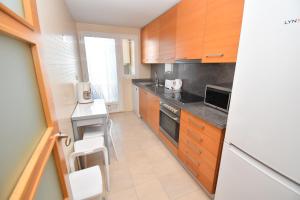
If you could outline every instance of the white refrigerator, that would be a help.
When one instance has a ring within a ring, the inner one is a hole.
[[[231,105],[228,118],[228,122],[223,149],[218,182],[215,196],[215,200],[300,200],[300,0],[245,0],[243,21],[237,62],[232,93]]]

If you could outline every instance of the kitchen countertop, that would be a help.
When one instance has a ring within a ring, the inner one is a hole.
[[[226,127],[227,119],[227,114],[223,112],[205,105],[204,102],[188,103],[184,103],[184,104],[172,99],[171,99],[167,97],[171,94],[175,92],[174,91],[167,89],[163,86],[159,86],[157,87],[153,85],[146,85],[144,84],[149,82],[149,83],[154,81],[151,79],[133,79],[132,82],[135,85],[142,88],[151,93],[161,98],[169,101],[175,104],[181,108],[202,119],[208,123],[222,129]]]

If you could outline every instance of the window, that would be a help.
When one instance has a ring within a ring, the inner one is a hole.
[[[124,75],[135,75],[135,52],[134,45],[135,45],[133,40],[129,39],[122,39],[123,64],[123,71]]]
[[[95,99],[104,98],[107,103],[114,103],[118,102],[119,95],[118,92],[118,81],[117,70],[116,47],[116,40],[111,38],[91,37],[86,37],[85,35],[84,39],[86,56],[89,79],[90,83],[91,82],[93,90],[93,98]]]

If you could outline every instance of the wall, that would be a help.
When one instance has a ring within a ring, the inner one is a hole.
[[[55,107],[56,115],[59,125],[60,130],[65,134],[69,134],[73,138],[73,134],[70,117],[77,103],[76,97],[74,89],[74,85],[81,76],[79,52],[78,53],[77,35],[76,26],[69,13],[63,0],[53,0],[49,1],[41,0],[37,0],[37,6],[42,36],[41,39],[41,58],[43,66],[45,69],[52,94]],[[66,154],[72,150],[72,144],[69,149],[64,148]]]
[[[192,93],[197,94],[204,96],[205,86],[207,84],[229,83],[233,82],[234,73],[235,69],[235,64],[229,63],[231,64],[206,64],[200,63],[192,64],[173,64],[173,72],[165,72],[165,68],[164,64],[155,64],[151,66],[151,77],[154,78],[154,73],[157,72],[160,81],[164,81],[166,79],[173,79],[177,78],[182,79],[183,83],[182,89],[188,91]]]
[[[137,38],[137,46],[138,48],[136,52],[136,56],[138,65],[136,67],[136,75],[133,77],[120,77],[120,85],[121,89],[120,93],[121,99],[121,105],[119,111],[133,111],[132,100],[132,87],[131,78],[150,78],[151,73],[151,69],[149,65],[145,65],[141,64],[140,36],[140,29],[136,28],[121,27],[115,26],[100,25],[92,24],[81,23],[77,23],[77,29],[79,36],[83,33],[100,33],[113,36],[128,35],[135,35]],[[88,80],[88,75],[86,68],[86,63],[84,59],[83,52],[84,45],[80,39],[81,59],[83,75],[84,80]]]

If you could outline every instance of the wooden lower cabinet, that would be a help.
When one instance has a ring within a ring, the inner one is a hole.
[[[150,93],[148,93],[147,96],[147,120],[148,124],[153,131],[157,134],[159,133],[159,119],[160,105],[160,101],[159,97],[156,96]]]
[[[144,89],[140,88],[139,91],[139,105],[140,115],[142,119],[146,122],[153,131],[157,134],[159,133],[159,116],[160,104],[160,98],[154,95],[149,92],[145,91]]]
[[[141,88],[139,90],[140,114],[142,118],[174,155],[179,158],[182,162],[206,189],[209,193],[214,194],[216,186],[218,174],[225,129],[220,129],[213,126],[184,110],[181,111],[180,127],[179,144],[177,148],[160,130],[159,125],[160,98]]]
[[[200,119],[185,111],[181,112],[180,136],[179,140],[178,157],[206,189],[211,194],[215,193],[216,186],[219,167],[222,148],[224,137],[224,129],[219,129],[207,123]]]
[[[139,88],[139,111],[141,118],[145,121],[147,121],[147,92],[143,89]]]

